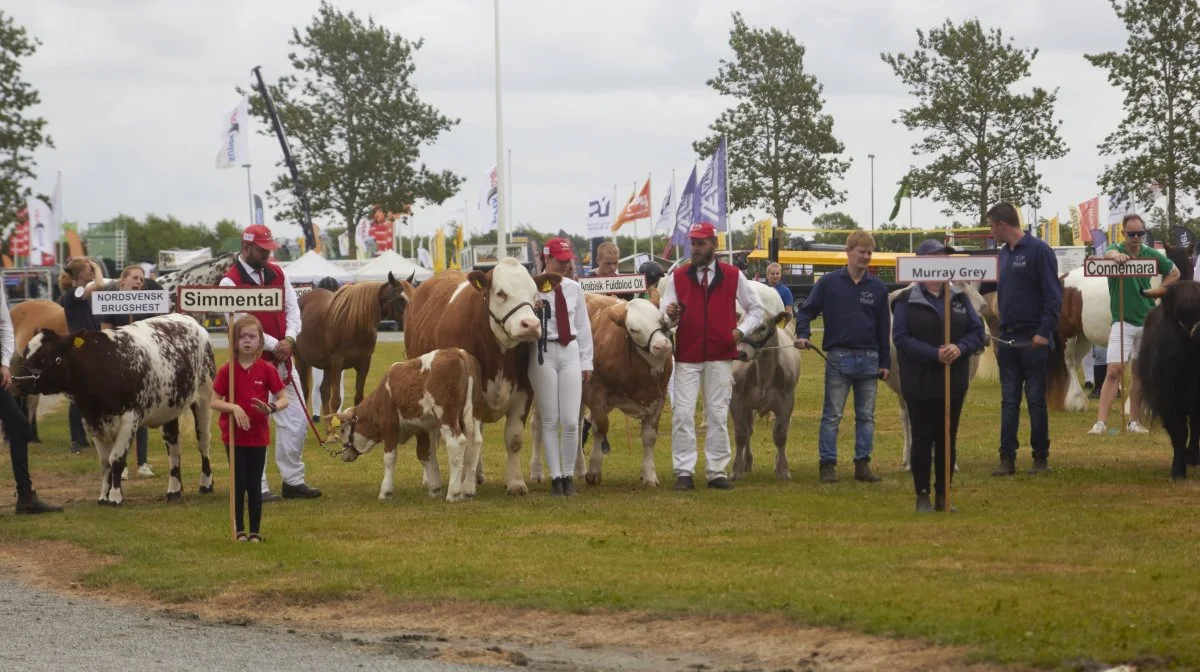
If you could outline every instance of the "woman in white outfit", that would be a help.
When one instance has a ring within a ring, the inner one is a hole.
[[[546,465],[551,475],[552,496],[570,496],[575,494],[572,481],[579,444],[579,423],[583,383],[591,377],[593,349],[591,328],[583,291],[576,281],[568,277],[573,257],[570,242],[563,238],[552,238],[545,243],[544,252],[546,271],[563,274],[562,282],[552,290],[540,292],[537,298],[543,310],[550,310],[544,333],[545,348],[540,364],[538,351],[530,354],[529,373],[540,418]]]

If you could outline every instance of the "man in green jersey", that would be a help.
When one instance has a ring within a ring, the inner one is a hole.
[[[1157,297],[1161,296],[1165,287],[1180,279],[1180,271],[1163,253],[1143,244],[1146,236],[1146,226],[1140,215],[1128,214],[1123,220],[1124,241],[1109,246],[1104,257],[1122,264],[1131,259],[1152,259],[1156,261],[1158,273],[1164,278],[1160,288],[1150,289],[1151,277],[1108,278],[1112,322],[1107,349],[1107,372],[1101,392],[1097,420],[1089,431],[1093,436],[1107,433],[1107,419],[1111,405],[1115,399],[1125,363],[1133,358],[1140,343],[1144,322]],[[1141,385],[1135,372],[1130,389],[1130,417],[1126,430],[1132,433],[1144,434],[1150,431],[1140,423]],[[1121,325],[1120,308],[1122,285],[1124,296],[1123,316],[1125,321]]]

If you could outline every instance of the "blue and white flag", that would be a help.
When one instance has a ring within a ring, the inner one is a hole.
[[[717,231],[727,231],[726,157],[726,141],[723,136],[697,186],[697,195],[693,207],[693,223],[704,222],[711,223]]]
[[[697,176],[695,165],[680,197],[676,207],[675,224],[670,241],[671,245],[683,245],[690,256],[690,244],[688,236],[693,220],[694,203],[696,194]]]
[[[264,224],[264,210],[261,198],[256,193],[253,197],[254,211],[254,224],[260,225]]]
[[[674,210],[672,206],[674,197],[674,181],[672,181],[664,198],[660,207],[660,211],[654,225],[653,230],[654,233],[667,233],[671,231],[674,220]]]
[[[221,125],[220,147],[216,156],[216,167],[220,169],[250,164],[248,145],[249,134],[248,121],[248,96],[243,95],[237,105],[223,114]]]

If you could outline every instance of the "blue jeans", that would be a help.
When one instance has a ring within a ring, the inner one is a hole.
[[[1028,405],[1031,429],[1030,444],[1034,458],[1047,458],[1049,453],[1048,416],[1046,397],[1046,382],[1050,348],[1016,348],[1000,346],[996,350],[1000,377],[1002,397],[1002,410],[999,452],[1002,459],[1014,459],[1019,446],[1018,435],[1022,388]],[[1023,343],[1029,341],[1029,336],[1002,334],[1003,338],[1016,340]]]
[[[855,412],[855,461],[869,459],[873,449],[874,416],[879,368],[878,352],[871,350],[838,350],[826,351],[827,361],[825,371],[825,396],[818,442],[820,463],[837,463],[837,443],[838,429],[849,393],[853,388]]]

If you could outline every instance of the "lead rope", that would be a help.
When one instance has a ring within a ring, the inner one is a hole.
[[[537,342],[537,358],[539,366],[544,364],[544,354],[548,347],[548,328],[551,310],[548,302],[541,305],[538,311],[539,319],[541,328],[541,332]]]

